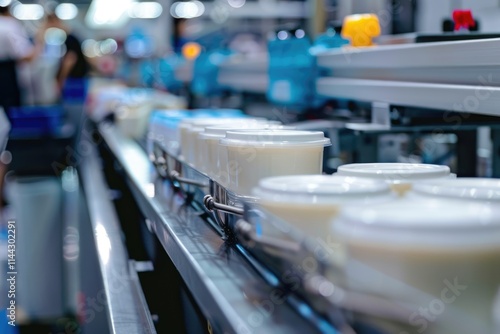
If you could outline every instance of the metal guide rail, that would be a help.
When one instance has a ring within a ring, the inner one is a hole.
[[[137,143],[122,136],[114,127],[102,124],[99,130],[109,148],[127,175],[129,185],[141,209],[151,224],[152,229],[160,241],[215,332],[220,333],[307,333],[325,332],[336,333],[335,329],[312,312],[306,304],[302,305],[303,312],[300,316],[287,300],[276,300],[274,286],[268,283],[273,279],[263,279],[254,268],[259,264],[253,263],[234,247],[229,247],[218,232],[208,224],[204,213],[186,205],[184,199],[173,191],[171,186],[164,181],[154,172],[154,168],[146,153]]]
[[[87,200],[99,265],[106,297],[106,308],[110,333],[123,334],[152,334],[156,332],[148,309],[144,302],[144,296],[137,279],[137,273],[134,272],[135,268],[129,263],[128,255],[121,238],[121,232],[117,216],[112,205],[95,148],[92,147],[89,153],[82,162],[81,169],[82,183]],[[115,288],[118,281],[121,288]]]
[[[368,48],[345,48],[318,54],[318,66],[330,69],[330,76],[317,79],[316,87],[318,94],[328,97],[350,99],[370,102],[374,101],[410,107],[417,107],[459,112],[492,115],[500,115],[497,107],[500,97],[500,72],[498,55],[500,51],[500,39],[491,39],[376,46]]]

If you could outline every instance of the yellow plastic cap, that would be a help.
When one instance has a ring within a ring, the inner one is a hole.
[[[381,33],[381,29],[378,17],[374,14],[356,14],[354,15],[349,15],[344,18],[342,30],[341,34],[343,38],[351,40],[351,46],[358,47],[369,46],[373,45],[372,39],[380,35]]]

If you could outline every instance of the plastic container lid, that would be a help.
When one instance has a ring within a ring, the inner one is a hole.
[[[437,178],[445,178],[450,176],[450,170],[448,166],[425,164],[397,163],[367,163],[363,164],[350,164],[339,166],[338,170],[336,174],[340,176],[349,176],[380,179],[393,183],[406,183],[413,182],[417,180],[421,180]]]
[[[331,144],[330,138],[324,138],[324,133],[320,131],[309,131],[287,130],[273,130],[251,131],[226,131],[226,137],[220,140],[220,144],[226,146],[254,146],[277,147],[288,147],[311,146],[326,146]]]
[[[452,202],[414,198],[362,208],[358,207],[349,207],[342,211],[340,218],[336,222],[334,228],[336,234],[347,240],[388,245],[398,245],[398,247],[418,247],[424,250],[427,245],[435,248],[464,247],[483,248],[488,245],[500,248],[498,241],[500,237],[500,218],[496,217],[491,206],[475,203],[459,204]]]
[[[298,175],[294,176],[283,176],[266,178],[259,181],[259,186],[253,189],[253,195],[261,199],[276,202],[309,204],[313,205],[336,204],[341,204],[352,202],[363,204],[376,202],[381,197],[394,196],[386,182],[376,180],[362,179],[350,177],[334,177],[327,175]]]
[[[265,119],[254,118],[232,117],[216,117],[218,118],[211,117],[207,118],[203,117],[204,118],[190,118],[182,120],[179,126],[184,129],[194,127],[200,127],[204,128],[210,126],[221,125],[231,123],[235,123],[248,122],[250,123],[256,121],[265,121]]]
[[[446,179],[425,181],[414,185],[413,192],[420,194],[457,199],[484,201],[500,201],[500,179],[474,178],[458,178],[456,179]]]
[[[265,119],[259,118],[238,119],[230,118],[217,118],[213,119],[204,120],[199,122],[194,122],[190,123],[189,131],[204,132],[207,127],[218,126],[227,126],[238,127],[238,124],[246,124],[249,126],[256,124],[265,124]]]
[[[205,138],[223,138],[226,136],[226,132],[231,131],[246,131],[275,130],[291,130],[295,129],[294,127],[282,125],[279,121],[270,121],[270,122],[258,120],[254,122],[235,123],[205,127],[205,131],[198,136]]]

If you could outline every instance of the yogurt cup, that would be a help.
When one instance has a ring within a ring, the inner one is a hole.
[[[193,119],[187,119],[182,121],[179,127],[180,131],[180,142],[181,154],[184,160],[194,166],[196,163],[196,158],[198,150],[197,147],[197,137],[200,132],[204,131],[204,127],[216,125],[232,123],[241,121],[244,118],[195,118]]]
[[[328,244],[334,239],[331,232],[331,224],[338,215],[341,209],[350,205],[363,206],[395,200],[396,196],[392,193],[389,186],[384,181],[346,177],[335,177],[327,175],[296,175],[292,176],[282,176],[267,178],[260,180],[258,186],[254,188],[252,194],[258,198],[257,202],[269,212],[278,217],[311,238],[316,240],[321,239]]]
[[[449,167],[440,165],[424,164],[398,163],[362,163],[358,164],[348,164],[339,166],[337,173],[334,175],[345,176],[358,177],[383,180],[388,183],[395,192],[401,196],[405,195],[412,187],[412,183],[429,180],[438,179],[443,179],[456,177],[456,175],[450,173]]]
[[[229,178],[226,172],[227,170],[227,156],[221,154],[219,143],[220,139],[225,137],[227,131],[244,130],[253,130],[251,131],[272,129],[277,130],[294,129],[293,127],[283,126],[279,121],[261,121],[235,123],[206,127],[198,136],[201,149],[201,157],[203,161],[207,175],[218,182],[222,185],[229,183]]]
[[[436,310],[431,316],[439,321],[437,312],[455,316],[455,321],[444,321],[438,324],[439,331],[431,331],[435,333],[444,333],[471,332],[463,329],[453,329],[453,323],[459,321],[469,324],[474,324],[475,331],[482,333],[497,333],[494,329],[493,305],[500,285],[500,217],[492,210],[491,206],[475,203],[462,203],[411,198],[399,201],[395,203],[378,205],[365,208],[346,208],[332,227],[335,234],[345,248],[347,259],[345,266],[345,282],[349,289],[381,295],[386,298],[408,303],[415,306],[415,324],[417,318],[422,318],[419,308]],[[417,324],[412,330],[416,332],[419,328]]]
[[[173,154],[177,154],[179,147],[180,136],[178,127],[180,122],[185,119],[192,117],[190,112],[186,110],[157,110],[152,112],[149,122],[148,129],[147,146],[148,144],[148,153],[151,153],[154,142],[155,143],[167,151]]]
[[[273,176],[311,174],[321,174],[323,162],[323,151],[324,147],[331,144],[330,139],[324,137],[324,132],[286,130],[264,130],[260,131],[228,131],[225,138],[220,139],[221,155],[227,154],[227,172],[229,176],[228,188],[233,192],[242,196],[251,196],[252,190],[261,179]]]

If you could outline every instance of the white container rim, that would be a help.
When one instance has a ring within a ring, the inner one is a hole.
[[[280,130],[274,130],[251,131],[247,131],[243,130],[239,131],[227,131],[225,138],[221,138],[219,142],[221,146],[236,147],[246,147],[250,146],[265,147],[291,147],[318,146],[326,146],[331,145],[330,139],[324,137],[324,133],[320,131]]]
[[[395,196],[391,191],[389,186],[384,182],[378,180],[362,179],[350,177],[334,177],[330,175],[296,175],[294,176],[284,176],[265,178],[259,181],[259,185],[253,189],[253,195],[264,201],[290,203],[300,203],[312,205],[330,205],[351,203],[362,204],[373,203],[378,202],[383,199],[387,200],[389,196],[393,197]]]
[[[500,201],[500,179],[476,178],[457,178],[455,179],[444,179],[424,181],[413,186],[413,192],[422,195],[428,195],[452,199],[470,200],[479,201]]]
[[[296,129],[293,127],[282,125],[268,124],[267,122],[257,122],[253,123],[242,123],[242,127],[240,128],[236,125],[221,125],[215,126],[205,127],[205,131],[199,134],[200,138],[211,138],[209,139],[218,138],[223,138],[226,136],[226,132],[231,131],[250,131],[273,130],[292,130]]]
[[[448,166],[428,164],[400,163],[357,163],[355,164],[348,164],[339,166],[336,175],[341,176],[350,176],[384,180],[388,182],[396,184],[401,183],[411,183],[420,180],[447,178],[454,176],[454,174],[451,174]]]
[[[356,207],[346,207],[333,225],[334,233],[347,242],[357,242],[393,246],[403,249],[408,248],[421,248],[430,247],[440,249],[461,249],[462,247],[480,249],[500,248],[500,219],[491,206],[477,203],[458,203],[445,200],[433,199],[411,199],[385,203],[364,208]]]

